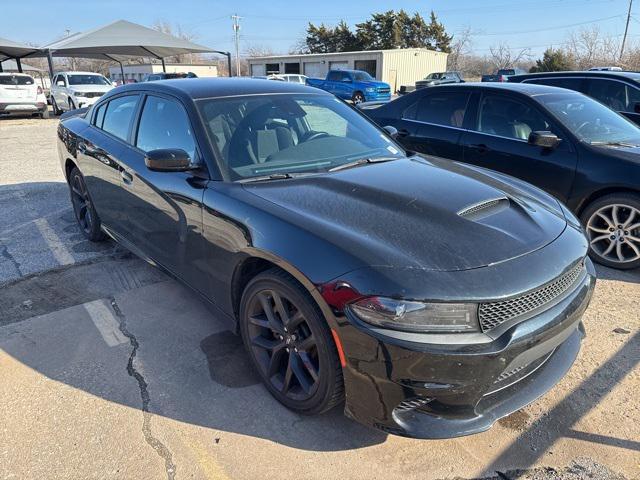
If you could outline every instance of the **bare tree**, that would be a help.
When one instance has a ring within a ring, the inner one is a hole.
[[[489,58],[495,70],[511,68],[523,63],[530,63],[532,55],[529,48],[520,49],[516,51],[508,47],[506,43],[501,43],[490,47],[490,53]]]
[[[468,67],[472,59],[472,32],[471,27],[465,27],[459,34],[455,35],[451,44],[451,51],[449,54],[447,62],[447,69],[450,70],[462,72],[468,69]]]
[[[165,20],[156,20],[152,26],[152,28],[163,33],[170,35],[189,41],[193,41],[196,37],[196,33],[185,31],[179,23],[174,26],[169,22]],[[204,60],[202,54],[192,53],[187,53],[185,54],[181,54],[166,58],[165,61],[169,61],[175,63],[200,63]]]
[[[574,58],[578,69],[587,69],[596,66],[618,65],[619,40],[612,37],[603,36],[598,26],[594,26],[574,31],[569,34],[565,49],[568,54]]]
[[[263,57],[276,55],[272,48],[266,45],[260,44],[253,44],[247,46],[244,51],[244,54],[248,57]]]

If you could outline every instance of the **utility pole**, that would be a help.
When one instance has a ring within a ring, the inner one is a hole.
[[[631,14],[633,0],[629,0],[629,5],[624,34],[621,46],[619,61],[620,62],[622,62],[623,55],[626,41]]]
[[[240,19],[243,18],[235,14],[231,16],[233,22],[233,26],[235,41],[235,46],[236,68],[236,77],[241,75],[240,65],[239,42]]]

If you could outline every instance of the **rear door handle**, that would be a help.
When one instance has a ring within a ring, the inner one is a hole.
[[[133,180],[133,176],[131,174],[124,170],[121,170],[121,176],[125,184],[129,185],[132,184]]]

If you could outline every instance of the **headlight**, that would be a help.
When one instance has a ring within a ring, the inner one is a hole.
[[[375,92],[375,88],[373,87],[368,87],[364,89],[366,90],[364,91],[371,93]]]
[[[385,328],[414,332],[448,333],[461,332],[479,332],[479,324],[477,314],[478,304],[464,303],[428,303],[405,301],[381,297],[369,297],[350,304],[348,308],[359,318],[367,323]]]

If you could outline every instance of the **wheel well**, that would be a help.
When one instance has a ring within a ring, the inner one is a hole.
[[[256,257],[251,257],[247,259],[237,268],[232,281],[232,300],[235,317],[238,318],[240,307],[241,298],[245,288],[252,278],[261,273],[272,268],[280,268],[276,265],[268,260]]]
[[[69,176],[73,168],[76,168],[76,166],[75,162],[70,159],[67,159],[65,163],[65,175],[68,181],[69,177]]]
[[[579,218],[584,211],[590,204],[599,199],[607,195],[613,194],[626,193],[640,195],[640,191],[629,188],[610,187],[594,192],[584,200],[583,200],[578,209],[576,213]]]

